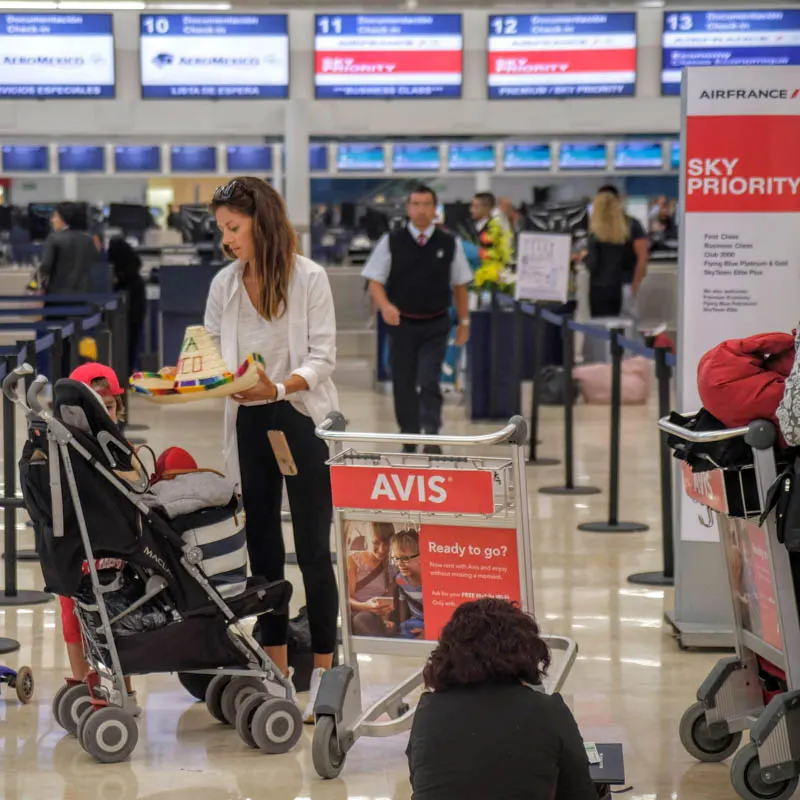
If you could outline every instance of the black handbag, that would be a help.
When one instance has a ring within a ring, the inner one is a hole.
[[[774,509],[776,516],[776,531],[778,540],[785,545],[788,551],[795,553],[800,553],[800,478],[798,474],[800,470],[800,458],[795,458],[778,477],[768,491],[764,510],[758,524],[763,525],[769,513]]]

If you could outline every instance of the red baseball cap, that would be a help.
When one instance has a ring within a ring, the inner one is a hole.
[[[177,447],[171,447],[163,451],[156,461],[155,472],[151,477],[151,483],[155,483],[165,478],[169,478],[179,474],[196,471],[198,467],[196,462],[192,456],[184,449]]]
[[[68,378],[78,381],[88,386],[95,380],[104,379],[110,385],[106,391],[112,395],[120,395],[124,393],[117,376],[113,369],[105,365],[98,362],[88,362],[74,369]]]

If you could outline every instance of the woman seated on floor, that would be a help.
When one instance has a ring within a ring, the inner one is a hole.
[[[546,695],[541,683],[550,662],[550,655],[535,620],[508,601],[488,598],[465,604],[456,609],[424,671],[426,689],[416,711],[407,752],[414,800],[597,800],[598,795],[591,778],[583,741],[573,716],[560,695]]]

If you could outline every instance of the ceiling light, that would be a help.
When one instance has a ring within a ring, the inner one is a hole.
[[[93,2],[93,0],[58,0],[57,7],[62,10],[85,10],[128,11],[143,10],[146,8],[146,3],[138,0],[107,0],[99,2]]]
[[[232,4],[227,2],[209,3],[175,2],[173,3],[168,2],[164,3],[146,3],[147,9],[160,10],[191,11],[227,11],[232,8]]]

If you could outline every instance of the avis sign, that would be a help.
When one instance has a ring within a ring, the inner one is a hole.
[[[494,512],[494,503],[492,473],[481,470],[449,470],[419,469],[400,467],[370,467],[335,465],[330,468],[334,507],[343,508],[471,514],[490,514]]]
[[[693,472],[688,464],[682,463],[682,469],[685,492],[692,500],[722,513],[727,513],[728,509],[723,472],[719,470],[713,470],[701,472]]]

